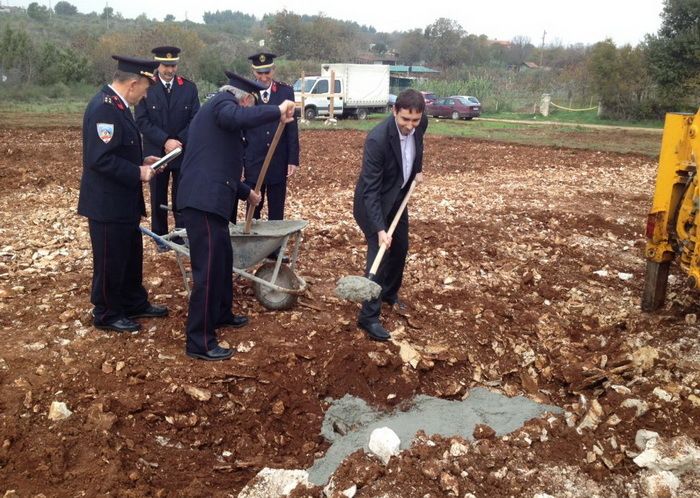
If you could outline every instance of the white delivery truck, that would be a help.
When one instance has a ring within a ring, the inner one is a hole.
[[[370,64],[322,64],[321,76],[308,76],[304,78],[304,110],[301,109],[302,93],[302,82],[300,78],[294,85],[295,99],[297,106],[307,120],[311,120],[319,116],[329,116],[330,90],[331,71],[335,71],[334,112],[334,117],[354,117],[358,119],[365,119],[369,113],[378,112],[385,113],[388,106],[390,77],[389,66]]]

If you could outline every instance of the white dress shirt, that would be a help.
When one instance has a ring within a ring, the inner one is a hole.
[[[416,154],[415,143],[415,128],[407,135],[402,134],[398,124],[396,124],[399,133],[401,153],[402,155],[402,161],[403,179],[402,188],[406,185],[411,174]]]

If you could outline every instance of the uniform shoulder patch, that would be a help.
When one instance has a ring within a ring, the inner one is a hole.
[[[96,125],[98,137],[106,144],[110,142],[114,135],[114,124],[110,123],[97,123]]]

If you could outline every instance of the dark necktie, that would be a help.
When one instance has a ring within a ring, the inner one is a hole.
[[[167,93],[169,94],[171,90],[171,82],[166,82],[165,85]]]
[[[264,90],[262,94],[263,102],[267,102],[268,100],[268,95],[269,95],[267,90]]]

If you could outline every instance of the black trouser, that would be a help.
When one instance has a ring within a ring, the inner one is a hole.
[[[171,204],[175,206],[175,201],[177,193],[177,186],[179,178],[179,172],[168,168],[161,173],[157,174],[150,183],[151,203],[151,228],[153,232],[159,235],[164,235],[168,233],[168,211],[159,207],[162,205],[168,205],[168,197],[167,193],[170,176],[172,175],[171,190]],[[182,228],[183,224],[179,213],[174,210],[175,224],[176,228]]]
[[[142,236],[137,223],[105,223],[89,219],[89,227],[93,257],[93,272],[91,302],[94,306],[93,314],[98,324],[107,324],[131,314],[136,314],[149,306],[147,293],[142,284],[142,267],[143,253]]]
[[[272,185],[268,185],[264,183],[260,191],[262,198],[257,206],[255,206],[255,211],[253,214],[253,218],[259,220],[266,197],[267,199],[267,220],[284,220],[284,202],[287,197],[287,182],[283,182]],[[254,184],[251,188],[255,188]]]
[[[376,299],[364,302],[358,316],[358,321],[365,323],[378,322],[380,314],[382,301],[391,303],[395,303],[398,298],[398,293],[402,283],[404,268],[409,245],[408,236],[409,225],[408,220],[408,210],[403,211],[392,237],[391,247],[385,254],[373,280],[382,286],[381,295]],[[378,234],[365,234],[368,247],[365,273],[367,276],[379,250]],[[389,216],[389,223],[392,220],[404,196],[400,196]]]
[[[261,188],[261,201],[255,209],[253,216],[256,219],[260,219],[262,210],[266,198],[268,203],[268,220],[284,220],[284,210],[286,198],[286,181],[281,183],[268,185],[264,183]],[[237,216],[237,204],[231,220],[234,224]],[[256,188],[254,183],[246,181],[245,183],[252,189]]]
[[[233,255],[227,220],[220,216],[191,208],[182,209],[182,216],[190,244],[190,257],[192,269],[193,286],[190,298],[186,332],[187,337],[186,344],[187,352],[204,353],[218,346],[215,329],[216,325],[230,317],[233,297],[232,276]]]

